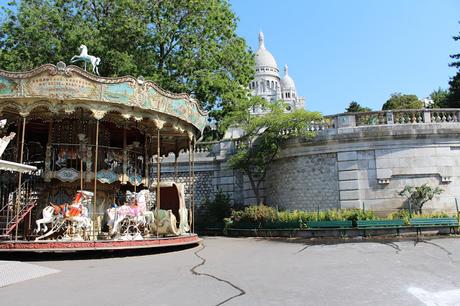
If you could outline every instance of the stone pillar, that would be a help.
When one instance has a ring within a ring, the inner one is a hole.
[[[394,119],[393,112],[390,111],[385,113],[388,126],[389,125],[395,124],[394,123]]]
[[[342,114],[337,117],[337,127],[340,128],[356,127],[356,120],[355,115],[350,115]]]
[[[339,179],[340,208],[360,208],[361,206],[359,185],[358,174],[358,170],[357,151],[350,151],[348,152],[341,152],[337,153],[337,160]]]
[[[431,123],[431,112],[428,110],[424,110],[423,113],[423,122],[426,123]]]

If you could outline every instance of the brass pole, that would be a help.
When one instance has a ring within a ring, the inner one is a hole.
[[[188,150],[189,164],[189,183],[188,181],[189,189],[189,209],[190,221],[189,219],[190,227],[194,226],[193,225],[193,220],[192,201],[192,159],[191,161],[192,148],[191,139],[189,139],[188,142],[188,146],[189,146]]]
[[[126,121],[123,127],[123,170],[122,183],[126,183],[125,180],[125,179],[127,176],[127,163],[128,159],[127,146],[127,136],[126,125]]]
[[[195,186],[195,171],[194,173],[195,167],[195,153],[196,143],[194,140],[193,144],[192,157],[192,202],[191,200],[192,206],[192,217],[191,215],[192,221],[192,233],[194,233],[195,224],[194,223],[195,204],[194,198],[195,194],[194,184]]]
[[[144,179],[145,181],[144,188],[149,186],[149,168],[148,149],[148,138],[147,131],[145,131],[144,140],[144,174],[145,178]]]
[[[160,152],[160,129],[158,129],[157,132],[157,186],[156,195],[157,205],[156,209],[158,209],[159,210],[161,206],[160,205]]]
[[[137,167],[136,169],[137,165],[137,158],[135,158],[134,163],[134,193],[138,192],[137,191]]]
[[[18,219],[19,215],[20,204],[21,196],[22,174],[23,173],[19,172],[18,179],[18,187],[16,199],[16,216]],[[25,142],[25,133],[26,117],[23,117],[22,128],[22,132],[20,150],[19,163],[22,164],[23,162],[24,140]],[[16,224],[15,233],[15,239],[17,242],[18,234],[18,230],[19,224]],[[16,222],[18,221],[17,219]]]
[[[96,123],[95,151],[94,164],[94,191],[93,198],[94,196],[93,207],[93,220],[94,218],[93,225],[93,240],[96,240],[96,226],[97,220],[96,215],[97,195],[96,197],[97,187],[97,177],[98,159],[98,155],[99,135],[99,120],[97,120]]]
[[[81,151],[80,162],[80,190],[83,190],[83,156]]]

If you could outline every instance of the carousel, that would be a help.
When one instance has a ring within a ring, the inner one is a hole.
[[[45,251],[144,248],[200,243],[193,231],[194,204],[193,199],[193,149],[207,121],[207,115],[195,100],[184,94],[174,94],[164,91],[152,82],[132,77],[107,78],[98,76],[97,64],[101,61],[82,58],[86,62],[93,64],[93,74],[78,67],[60,62],[55,65],[47,64],[28,72],[10,72],[0,70],[0,118],[4,124],[0,128],[0,136],[7,140],[2,157],[2,162],[24,168],[28,171],[19,171],[14,168],[0,167],[0,251]],[[175,180],[162,181],[161,160],[172,153],[177,159],[180,154],[188,154],[189,168],[187,181],[180,183]]]

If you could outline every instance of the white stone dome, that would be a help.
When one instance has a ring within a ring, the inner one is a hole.
[[[288,67],[289,66],[285,65],[285,75],[283,79],[281,81],[281,87],[283,91],[286,90],[291,90],[295,91],[295,84],[293,79],[289,76],[288,71]]]
[[[262,68],[272,68],[276,70],[277,71],[279,71],[276,61],[272,54],[265,48],[264,39],[264,35],[261,31],[259,34],[259,47],[255,54],[256,70]]]

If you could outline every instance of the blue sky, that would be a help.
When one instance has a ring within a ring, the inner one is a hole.
[[[460,52],[460,42],[454,42],[452,36],[460,33],[460,0],[263,0],[228,0],[239,18],[238,32],[247,42],[254,52],[258,46],[258,33],[261,29],[265,34],[265,42],[268,49],[274,56],[281,71],[285,64],[289,64],[289,72],[296,83],[298,94],[305,96],[307,109],[321,112],[326,115],[342,112],[352,100],[378,111],[391,93],[398,92],[416,95],[420,98],[426,97],[437,88],[447,88],[449,79],[455,74],[455,69],[447,66],[451,60],[448,55]],[[0,0],[0,6],[8,1]]]
[[[289,64],[289,73],[296,83],[298,94],[306,97],[307,109],[329,114],[342,112],[352,99],[363,105],[378,110],[389,97],[391,93],[398,92],[416,95],[420,98],[426,97],[435,89],[448,87],[449,78],[455,74],[455,69],[447,66],[451,60],[448,55],[460,52],[460,42],[454,42],[452,36],[460,33],[460,1],[455,0],[301,0],[229,0],[235,13],[239,16],[238,33],[245,38],[254,52],[258,46],[257,36],[260,30],[264,31],[266,47],[274,56],[281,71],[285,64]]]

